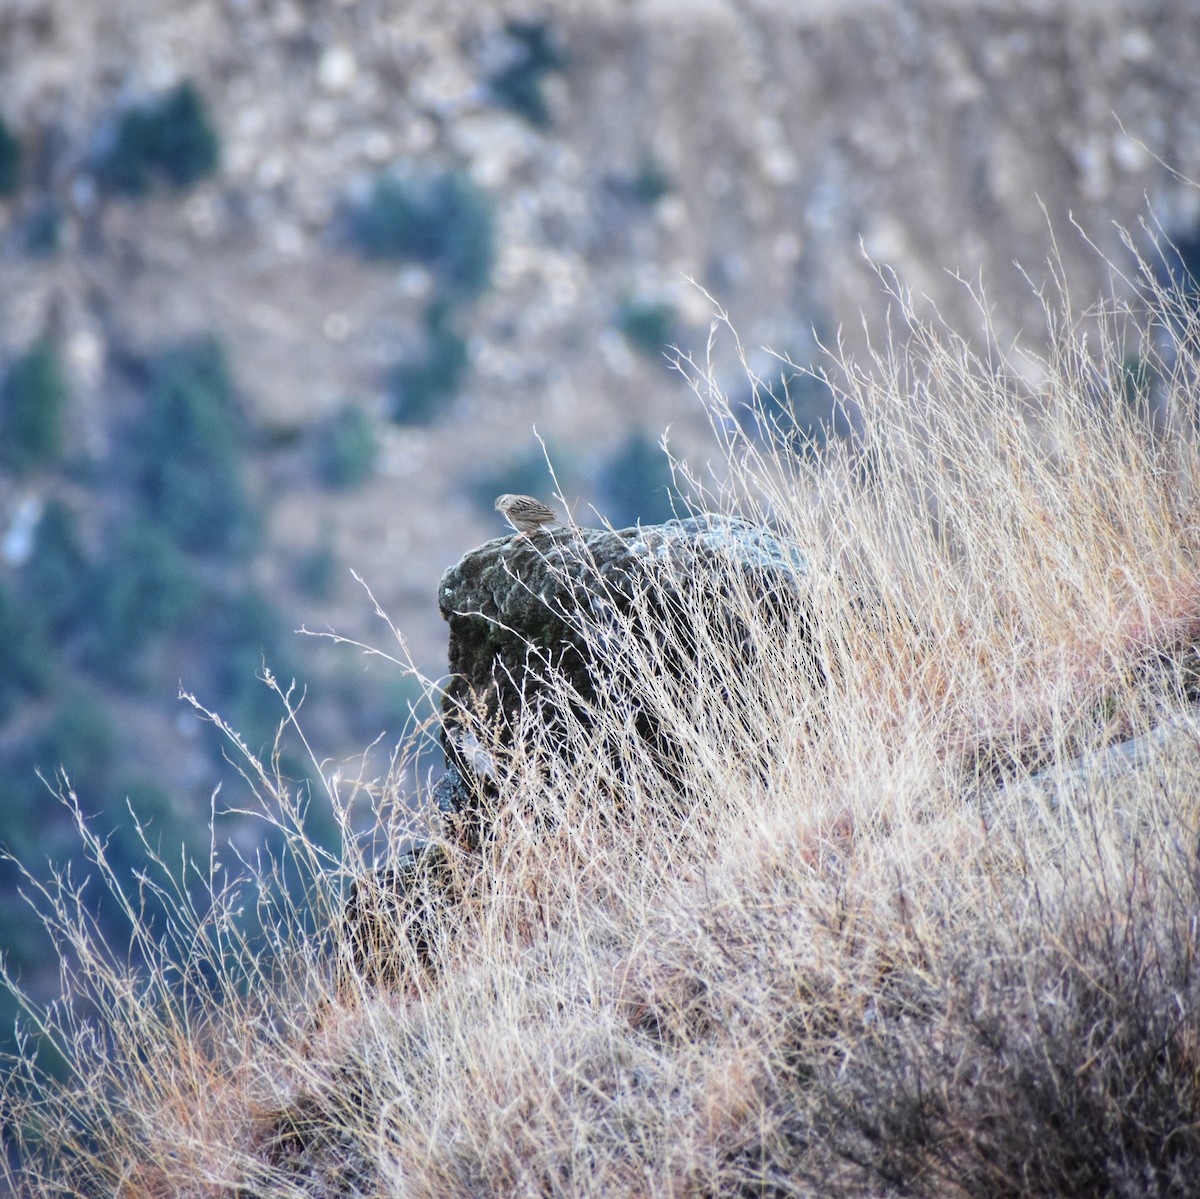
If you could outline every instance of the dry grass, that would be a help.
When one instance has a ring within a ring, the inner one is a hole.
[[[64,1085],[37,1076],[32,1044],[3,1092],[8,1126],[24,1140],[27,1193],[256,1197],[358,1195],[1184,1195],[1200,1173],[1200,875],[1197,864],[1200,727],[1190,708],[1200,607],[1194,416],[1200,321],[1193,306],[1146,284],[1138,306],[1063,320],[1068,301],[1047,303],[1048,352],[1039,360],[989,342],[982,356],[897,294],[898,327],[862,362],[833,355],[830,370],[857,432],[815,456],[777,431],[748,436],[730,416],[706,363],[685,364],[710,411],[721,455],[703,472],[676,464],[696,506],[766,523],[809,556],[806,619],[785,621],[748,588],[692,588],[683,619],[652,643],[634,634],[656,608],[594,613],[585,627],[612,676],[585,722],[565,695],[549,742],[543,714],[527,714],[518,747],[496,757],[502,798],[495,835],[474,855],[445,844],[440,868],[413,880],[409,905],[382,904],[388,969],[354,967],[334,931],[349,881],[370,876],[348,808],[331,788],[347,846],[340,861],[325,860],[303,835],[303,815],[270,770],[246,758],[249,788],[291,847],[284,869],[205,870],[200,907],[162,881],[174,926],[146,929],[135,886],[128,913],[142,939],[134,966],[96,941],[84,904],[63,880],[41,894],[63,952],[66,999],[39,1019],[73,1069]],[[1118,777],[1110,765],[1068,770],[1071,758],[1175,719],[1174,732]],[[1130,401],[1127,360],[1136,353],[1156,376],[1153,408]],[[383,794],[375,817],[396,848],[398,796]],[[672,753],[651,752],[634,716],[650,716]],[[260,938],[248,937],[244,909],[256,909]]]

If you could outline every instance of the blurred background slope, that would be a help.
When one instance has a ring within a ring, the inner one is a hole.
[[[392,647],[352,569],[407,635],[418,666],[436,678],[444,669],[444,636],[434,598],[440,572],[474,544],[504,531],[490,506],[499,491],[553,492],[535,425],[580,522],[658,520],[669,513],[663,430],[682,452],[703,444],[707,418],[668,358],[671,345],[703,356],[714,296],[750,348],[764,344],[807,364],[819,338],[860,337],[860,312],[877,321],[887,303],[869,258],[888,264],[966,332],[981,321],[961,278],[983,281],[1001,339],[1041,323],[1027,277],[1043,282],[1053,235],[1076,296],[1088,301],[1111,285],[1104,262],[1071,225],[1072,216],[1114,261],[1124,253],[1115,226],[1157,220],[1186,252],[1197,245],[1198,194],[1161,165],[1200,175],[1200,28],[1193,0],[738,2],[385,3],[379,0],[0,0],[0,840],[33,864],[70,855],[69,825],[38,775],[66,769],[85,809],[133,866],[142,854],[125,805],[128,797],[162,845],[207,848],[211,789],[223,776],[219,738],[176,698],[181,685],[228,719],[255,749],[269,744],[281,709],[257,672],[309,686],[304,718],[320,755],[351,757],[381,733],[385,762],[417,693],[393,666],[293,634],[301,624]],[[37,983],[38,938],[9,908],[1,938],[17,971]],[[828,393],[797,381],[786,404],[800,427],[829,417]],[[747,386],[737,363],[718,364],[734,394]],[[285,767],[301,778],[309,767],[285,743]]]

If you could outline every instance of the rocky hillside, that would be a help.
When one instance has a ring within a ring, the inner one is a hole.
[[[487,499],[501,489],[552,491],[533,432],[544,438],[583,523],[593,502],[620,523],[652,512],[664,467],[651,448],[669,424],[676,446],[693,445],[706,417],[662,352],[670,343],[703,357],[713,300],[727,309],[756,367],[771,369],[760,343],[809,363],[816,337],[858,336],[858,314],[886,304],[871,259],[891,266],[964,329],[980,318],[960,279],[983,280],[1001,340],[1029,324],[1034,300],[1016,261],[1039,283],[1054,238],[1078,298],[1107,288],[1109,271],[1071,224],[1072,217],[1110,255],[1122,253],[1112,221],[1132,226],[1146,213],[1186,237],[1197,219],[1197,194],[1171,173],[1200,171],[1199,33],[1189,1],[867,2],[403,3],[368,0],[121,0],[113,4],[18,0],[0,9],[0,113],[20,167],[0,206],[0,354],[10,366],[43,336],[60,351],[66,396],[59,464],[0,474],[0,527],[15,539],[4,572],[17,570],[37,515],[55,499],[76,517],[83,556],[98,557],[128,519],[129,426],[141,423],[143,386],[163,352],[207,338],[221,350],[239,423],[230,438],[259,532],[236,563],[205,558],[196,569],[227,598],[251,590],[271,599],[275,632],[298,656],[289,632],[304,623],[385,644],[387,636],[349,570],[361,573],[429,673],[444,668],[434,587],[445,565],[498,529]],[[130,712],[141,743],[174,745],[199,789],[208,778],[176,728],[175,686],[199,679],[217,641],[176,639],[159,652],[166,682]],[[181,168],[156,166],[152,127],[187,124]],[[359,745],[363,729],[395,723],[374,706],[353,729],[330,718],[330,753]],[[829,397],[798,389],[801,423],[827,412]],[[735,391],[747,384],[728,354],[717,371]],[[352,691],[358,662],[338,663]]]

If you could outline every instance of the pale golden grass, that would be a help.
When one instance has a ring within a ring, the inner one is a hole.
[[[32,1048],[5,1088],[5,1118],[29,1140],[28,1193],[208,1196],[692,1195],[869,1193],[884,1186],[850,1134],[838,1092],[903,1028],[919,1026],[931,1054],[960,1035],[951,984],[977,945],[981,964],[1007,944],[1052,943],[1068,916],[1125,928],[1177,892],[1198,828],[1196,755],[1151,756],[1117,793],[1104,774],[1056,788],[1054,771],[1072,757],[1177,717],[1183,738],[1198,739],[1185,684],[1200,617],[1193,411],[1200,323],[1192,306],[1153,288],[1136,306],[1069,319],[1049,303],[1042,359],[916,321],[909,299],[897,291],[897,326],[873,354],[830,356],[830,374],[857,431],[813,456],[781,435],[749,436],[736,426],[707,361],[683,364],[712,414],[719,457],[703,469],[677,462],[677,477],[698,510],[738,514],[804,550],[806,622],[779,623],[753,589],[717,571],[711,589],[663,568],[641,605],[580,620],[610,676],[583,720],[563,695],[551,742],[538,712],[524,714],[514,746],[475,730],[493,754],[500,791],[495,833],[475,855],[447,846],[449,881],[430,882],[432,971],[397,927],[395,985],[369,986],[338,958],[335,930],[347,881],[369,873],[346,801],[329,791],[346,840],[341,860],[327,860],[303,835],[303,814],[270,770],[245,756],[254,801],[288,837],[291,877],[304,881],[303,920],[271,871],[251,870],[238,885],[214,864],[205,871],[212,910],[192,910],[176,891],[175,965],[149,940],[136,969],[99,945],[67,886],[45,890],[73,999],[40,1017],[74,1070],[66,1084],[32,1079]],[[638,637],[662,593],[678,593],[690,636]],[[1159,374],[1156,414],[1129,402],[1125,361],[1134,351]],[[664,758],[636,734],[630,694],[673,749]],[[375,812],[395,848],[401,803],[385,790]],[[237,910],[258,904],[265,941],[247,941]],[[1195,1053],[1190,1009],[1178,1035]]]

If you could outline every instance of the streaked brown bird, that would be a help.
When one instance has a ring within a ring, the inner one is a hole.
[[[506,494],[497,497],[495,507],[519,535],[526,536],[544,529],[563,523],[555,511],[535,498],[525,495]]]

